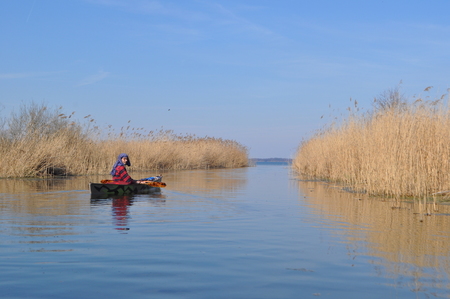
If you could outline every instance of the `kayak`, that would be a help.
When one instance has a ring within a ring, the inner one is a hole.
[[[89,183],[89,188],[92,195],[122,195],[126,194],[149,193],[156,193],[161,191],[160,187],[161,188],[166,186],[166,184],[162,182],[158,181],[149,181],[143,184],[130,184],[126,185],[122,184],[114,184],[112,180],[103,180],[99,183]]]

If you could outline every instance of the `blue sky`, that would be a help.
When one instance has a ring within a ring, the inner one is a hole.
[[[249,148],[250,157],[292,157],[301,141],[345,110],[351,104],[349,98],[357,100],[361,108],[370,109],[374,97],[402,82],[401,89],[406,96],[423,95],[425,87],[434,86],[427,95],[439,98],[450,86],[450,0],[418,1],[353,1],[319,0],[315,1],[287,0],[274,1],[256,0],[201,1],[93,0],[24,0],[16,1],[0,0],[0,115],[5,117],[25,103],[35,102],[60,107],[68,114],[74,112],[80,120],[90,113],[99,127],[112,125],[116,128],[128,125],[149,130],[167,129],[179,134],[191,134],[235,140]]]

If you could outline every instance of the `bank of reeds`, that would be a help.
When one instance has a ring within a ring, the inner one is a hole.
[[[108,174],[118,155],[123,152],[128,154],[132,163],[131,171],[187,169],[237,167],[244,167],[248,165],[248,157],[247,148],[235,141],[209,137],[197,137],[193,135],[176,135],[172,131],[162,130],[147,133],[142,129],[124,128],[118,133],[111,131],[107,134],[95,125],[95,121],[88,115],[83,122],[75,121],[74,113],[67,115],[61,112],[62,107],[58,109],[50,109],[45,104],[33,104],[23,105],[18,113],[13,113],[7,118],[1,119],[0,125],[0,153],[2,160],[0,167],[0,177],[32,177],[52,174],[71,175],[96,174]]]
[[[341,182],[352,187],[356,190],[366,192],[372,195],[396,197],[410,196],[415,197],[427,197],[438,191],[450,190],[450,111],[448,106],[439,100],[435,101],[425,101],[419,99],[411,103],[400,97],[397,90],[389,92],[388,97],[382,98],[370,113],[360,114],[351,114],[339,125],[329,127],[320,131],[314,136],[300,145],[293,162],[293,168],[300,176],[331,181]]]

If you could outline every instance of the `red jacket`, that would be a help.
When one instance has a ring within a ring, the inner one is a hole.
[[[113,176],[113,180],[115,184],[132,184],[136,182],[129,176],[125,167],[121,165],[118,165],[115,169],[115,173]]]

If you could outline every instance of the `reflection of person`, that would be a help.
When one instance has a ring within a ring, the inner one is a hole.
[[[112,211],[116,228],[114,229],[121,230],[128,230],[130,229],[126,227],[128,223],[129,214],[128,207],[131,206],[132,202],[132,198],[129,196],[122,196],[117,198],[113,198],[112,207]]]
[[[124,153],[123,153],[119,155],[117,160],[112,169],[111,173],[113,180],[115,184],[125,184],[127,185],[137,183],[139,184],[144,182],[137,180],[133,180],[129,175],[124,165],[131,166],[131,164],[128,155]]]

